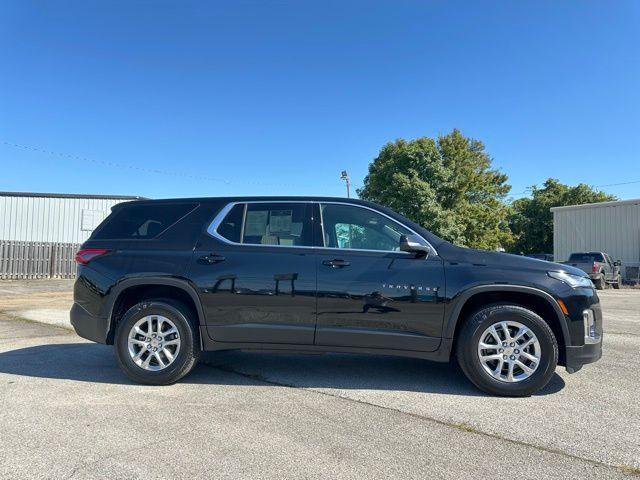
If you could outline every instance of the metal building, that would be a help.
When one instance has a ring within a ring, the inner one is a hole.
[[[40,193],[0,192],[0,279],[57,277],[68,278],[75,276],[74,255],[79,245],[87,239],[95,228],[110,212],[111,207],[122,202],[142,198],[133,196],[58,194]]]
[[[629,280],[638,278],[640,263],[640,199],[608,202],[550,208],[553,213],[554,231],[554,261],[566,261],[572,252],[597,251],[607,252],[615,260],[622,260],[621,272],[623,277]]]

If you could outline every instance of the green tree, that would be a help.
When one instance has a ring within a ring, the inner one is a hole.
[[[478,248],[492,249],[509,247],[512,237],[508,222],[510,210],[504,200],[511,187],[507,184],[508,176],[492,168],[491,161],[480,141],[466,137],[456,128],[450,134],[441,136],[435,139],[424,137],[409,141],[401,139],[385,145],[371,164],[362,189],[357,190],[360,197],[389,207],[445,239],[457,244]]]
[[[510,226],[514,236],[514,242],[511,251],[522,254],[537,253],[553,253],[553,215],[550,209],[554,207],[618,200],[615,196],[604,193],[584,184],[580,184],[573,187],[560,183],[557,179],[550,178],[544,182],[543,187],[532,186],[531,198],[524,198],[516,200],[512,204],[513,212],[510,218]]]

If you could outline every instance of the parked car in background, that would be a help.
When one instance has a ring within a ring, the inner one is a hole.
[[[587,273],[595,285],[596,289],[601,290],[605,288],[607,284],[612,285],[614,289],[619,289],[622,283],[620,269],[621,262],[619,260],[614,262],[609,255],[603,252],[580,252],[571,254],[567,262],[563,263],[580,269]]]
[[[536,259],[541,260],[552,262],[554,261],[554,255],[549,253],[533,253],[535,254],[530,254],[526,255],[527,257]]]

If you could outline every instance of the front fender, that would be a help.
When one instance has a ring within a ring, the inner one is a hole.
[[[499,292],[516,292],[535,296],[544,299],[553,309],[556,314],[558,322],[561,328],[565,345],[571,345],[571,338],[566,319],[560,307],[555,299],[548,293],[537,288],[517,285],[494,284],[490,285],[485,285],[475,286],[461,292],[452,298],[450,303],[445,312],[445,317],[443,337],[451,339],[453,338],[458,324],[461,320],[460,315],[465,304],[475,295],[483,293]]]

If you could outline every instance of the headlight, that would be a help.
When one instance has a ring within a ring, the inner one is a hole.
[[[570,274],[566,272],[562,271],[551,271],[547,273],[551,277],[565,283],[573,288],[582,287],[593,287],[593,283],[591,281],[588,277]]]

